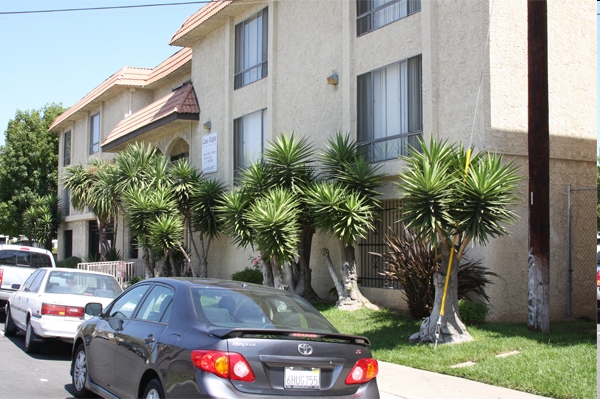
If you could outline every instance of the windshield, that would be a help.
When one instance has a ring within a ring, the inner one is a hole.
[[[114,298],[123,291],[117,282],[113,277],[97,274],[59,271],[52,271],[48,279],[45,290],[46,293],[70,294],[75,295],[93,296],[109,298]]]
[[[196,312],[200,320],[212,326],[223,327],[313,331],[337,333],[336,329],[311,305],[300,297],[289,295],[275,291],[259,292],[248,290],[241,292],[216,288],[192,288],[193,300]]]

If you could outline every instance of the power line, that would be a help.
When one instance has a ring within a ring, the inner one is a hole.
[[[38,10],[26,11],[0,11],[0,15],[9,15],[30,14],[53,13],[67,12],[88,11],[108,10],[117,9],[144,8],[155,7],[185,5],[204,4],[223,1],[221,0],[207,0],[203,1],[193,1],[189,2],[169,3],[152,4],[134,5],[115,6],[83,8],[63,9]]]

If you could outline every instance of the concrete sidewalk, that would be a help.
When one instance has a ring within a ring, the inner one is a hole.
[[[377,381],[380,393],[382,399],[532,399],[544,397],[505,388],[498,387],[461,378],[416,369],[380,361]]]

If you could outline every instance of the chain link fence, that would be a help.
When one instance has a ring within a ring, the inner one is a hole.
[[[569,250],[568,279],[568,317],[576,317],[594,315],[596,303],[593,298],[596,289],[593,283],[596,276],[596,271],[592,266],[596,257],[594,242],[597,242],[597,188],[572,188],[569,183],[568,190]]]

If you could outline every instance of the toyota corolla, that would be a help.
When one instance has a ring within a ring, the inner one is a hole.
[[[81,325],[75,338],[71,371],[75,396],[84,397],[91,391],[104,397],[171,398],[299,398],[306,397],[351,398],[379,399],[376,379],[379,364],[371,355],[368,338],[341,334],[311,305],[300,297],[289,292],[256,285],[222,280],[173,278],[157,278],[143,281],[131,287],[100,313],[100,306],[87,305],[86,312],[100,314]]]

